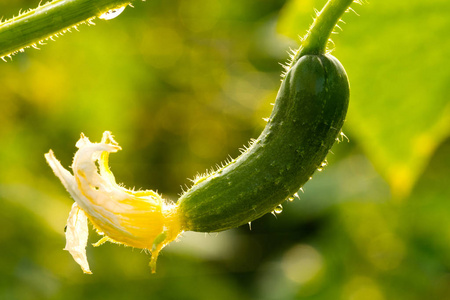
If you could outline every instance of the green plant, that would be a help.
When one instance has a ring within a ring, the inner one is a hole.
[[[247,223],[271,211],[279,212],[283,202],[297,192],[316,170],[320,170],[326,165],[325,158],[331,147],[340,134],[347,110],[349,94],[349,87],[346,73],[338,60],[325,51],[330,35],[343,13],[348,9],[354,0],[329,0],[317,17],[288,65],[272,113],[262,134],[238,157],[212,173],[195,178],[193,186],[181,196],[176,205],[166,203],[161,196],[152,191],[131,191],[117,185],[108,165],[108,155],[121,149],[108,131],[104,135],[101,143],[91,143],[83,134],[77,145],[78,149],[72,167],[74,175],[64,169],[51,152],[46,155],[47,161],[75,200],[68,222],[66,250],[70,252],[86,273],[90,272],[86,257],[85,249],[87,242],[87,217],[104,237],[96,245],[108,240],[152,251],[151,265],[154,271],[159,251],[184,231],[220,231]],[[116,14],[131,2],[74,0],[70,1],[54,1],[5,22],[0,26],[0,56],[8,56],[60,33],[111,11]],[[45,25],[48,20],[54,21],[52,26]]]

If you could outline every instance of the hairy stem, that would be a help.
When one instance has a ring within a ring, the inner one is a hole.
[[[327,42],[333,30],[339,21],[342,15],[347,11],[354,0],[329,0],[315,19],[308,32],[302,42],[302,49],[301,54],[321,54],[325,53]]]
[[[37,8],[23,13],[0,24],[0,58],[4,59],[5,56],[10,56],[30,46],[35,47],[48,39],[71,30],[72,28],[77,29],[78,25],[89,22],[107,12],[131,4],[134,0],[55,0],[39,6]]]

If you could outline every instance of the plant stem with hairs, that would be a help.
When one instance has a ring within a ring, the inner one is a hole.
[[[92,21],[96,18],[104,16],[106,13],[123,8],[136,0],[54,0],[31,10],[21,13],[17,16],[5,21],[0,24],[0,58],[10,57],[18,52],[23,52],[25,48],[31,47],[38,48],[38,45],[43,45],[46,40],[56,37],[73,29],[77,30],[79,25],[84,24],[93,24]]]

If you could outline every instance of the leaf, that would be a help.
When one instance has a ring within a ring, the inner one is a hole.
[[[406,2],[400,1],[388,2],[378,1],[360,6],[352,4],[360,17],[353,13],[347,13],[343,18],[347,24],[341,24],[343,32],[333,36],[337,48],[333,53],[343,64],[349,76],[351,87],[351,97],[348,117],[344,131],[350,133],[352,139],[359,143],[377,170],[388,181],[394,198],[403,198],[408,195],[437,147],[450,132],[450,104],[447,96],[450,91],[448,80],[450,76],[450,59],[448,55],[450,48],[450,40],[445,38],[450,28],[450,20],[447,13],[450,9],[450,2],[441,0],[423,1],[414,0]],[[281,14],[279,29],[281,33],[294,37],[302,33],[303,28],[297,28],[298,20],[311,20],[309,12],[312,8],[304,9],[299,5],[300,1],[291,0]],[[322,3],[315,1],[313,6],[320,7]],[[296,13],[291,10],[297,8]]]
[[[408,202],[408,205],[403,206],[402,213],[406,224],[408,225],[406,230],[413,240],[422,250],[426,249],[427,255],[434,260],[439,261],[439,260],[448,265],[450,262],[450,220],[449,216],[450,208],[450,187],[448,183],[450,176],[450,137],[446,141],[439,146],[426,169],[418,181]]]

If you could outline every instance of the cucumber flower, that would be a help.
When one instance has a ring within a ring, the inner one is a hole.
[[[129,190],[117,184],[108,164],[108,155],[122,149],[113,138],[110,132],[104,132],[103,137],[100,143],[92,143],[83,133],[76,145],[78,149],[75,155],[72,166],[73,175],[61,165],[51,150],[44,156],[54,172],[75,201],[69,215],[66,231],[66,245],[64,249],[69,252],[85,273],[91,273],[86,255],[86,248],[88,237],[88,218],[99,234],[103,236],[94,246],[98,246],[107,241],[151,251],[150,265],[154,273],[158,255],[162,248],[175,239],[182,231],[176,205],[165,202],[158,193],[151,190],[141,191]]]

